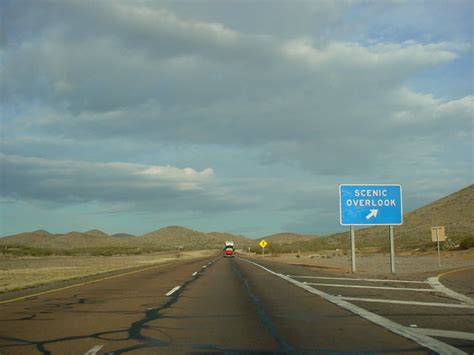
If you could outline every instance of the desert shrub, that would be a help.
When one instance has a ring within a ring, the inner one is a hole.
[[[474,246],[474,237],[464,238],[460,243],[460,249],[466,250],[465,249],[473,248]]]
[[[55,255],[64,255],[64,250],[55,249],[51,249],[31,247],[20,245],[14,245],[10,246],[3,247],[1,251],[3,255],[17,256],[21,257],[22,256],[30,256],[39,257]]]

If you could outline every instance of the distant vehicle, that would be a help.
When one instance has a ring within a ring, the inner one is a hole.
[[[223,253],[224,257],[233,257],[235,256],[234,243],[233,241],[225,241],[224,246]]]

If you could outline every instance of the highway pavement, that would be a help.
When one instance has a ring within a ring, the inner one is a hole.
[[[312,268],[277,263],[261,258],[226,258],[216,257],[165,265],[39,295],[0,304],[0,354],[96,354],[257,353],[278,354],[295,353],[322,354],[347,353],[402,353],[417,354],[440,353],[472,353],[474,349],[474,306],[459,293],[446,294],[442,283],[453,278],[457,283],[469,282],[472,273],[446,275],[430,281],[396,280],[362,280],[351,275],[340,276]]]

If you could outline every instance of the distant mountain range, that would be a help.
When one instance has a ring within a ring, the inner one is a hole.
[[[257,242],[242,236],[238,236],[226,233],[204,233],[177,226],[171,226],[148,233],[142,236],[135,236],[123,233],[110,236],[99,230],[91,230],[84,233],[76,232],[72,232],[65,234],[52,234],[43,230],[28,232],[0,238],[0,245],[20,246],[24,246],[36,248],[59,249],[65,250],[76,249],[101,248],[109,247],[124,248],[135,248],[167,250],[176,249],[212,249],[221,248],[226,240],[232,240],[236,243],[243,246],[253,245]]]
[[[139,236],[123,233],[109,235],[97,229],[91,230],[84,233],[72,232],[65,234],[52,234],[43,230],[28,232],[0,238],[0,245],[17,246],[63,250],[98,248],[120,248],[124,249],[139,248],[144,250],[201,249],[216,249],[221,248],[225,240],[233,240],[239,248],[256,247],[259,240],[264,239],[269,243],[269,248],[285,251],[298,249],[305,250],[317,250],[349,247],[349,233],[339,233],[328,236],[304,235],[293,233],[280,233],[264,237],[257,240],[248,238],[244,236],[218,232],[204,233],[177,226],[171,226]],[[431,234],[430,230],[432,226],[445,226],[447,236],[456,242],[468,238],[474,238],[474,184],[463,189],[443,198],[404,215],[404,223],[400,226],[395,226],[395,243],[398,248],[414,248],[431,244]],[[388,234],[386,226],[378,226],[356,230],[356,243],[358,247],[379,247],[384,248],[387,244]]]

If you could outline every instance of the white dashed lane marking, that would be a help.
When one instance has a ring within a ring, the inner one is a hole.
[[[90,349],[86,352],[85,351],[84,355],[94,355],[102,349],[104,345],[96,345]]]
[[[167,293],[166,292],[166,296],[170,296],[181,288],[181,286],[176,286]]]

